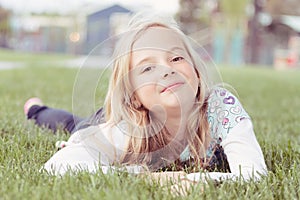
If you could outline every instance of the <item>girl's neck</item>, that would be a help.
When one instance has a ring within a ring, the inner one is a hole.
[[[177,141],[180,141],[184,139],[186,131],[186,126],[187,122],[186,118],[183,117],[185,116],[181,116],[177,118],[168,118],[165,124],[165,126],[167,129],[174,137]]]
[[[152,113],[155,117],[157,119],[163,123],[163,124],[174,138],[175,139],[178,141],[184,140],[187,126],[187,122],[189,114],[190,113],[192,108],[187,111],[183,112],[184,110],[183,109],[179,109],[163,110],[155,110],[157,111]]]

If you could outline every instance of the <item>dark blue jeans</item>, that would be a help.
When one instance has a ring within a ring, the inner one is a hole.
[[[86,128],[87,127],[93,125],[99,124],[105,122],[104,119],[104,115],[103,110],[102,108],[98,110],[95,114],[88,118],[83,118],[76,116],[75,117],[72,113],[62,110],[58,109],[50,108],[46,106],[42,106],[34,105],[29,110],[28,115],[27,113],[27,118],[30,119],[34,120],[37,125],[40,126],[48,128],[54,131],[55,132],[59,129],[63,129],[71,134],[80,129]]]

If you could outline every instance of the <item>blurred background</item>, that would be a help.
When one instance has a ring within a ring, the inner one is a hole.
[[[180,24],[183,31],[205,48],[210,55],[217,64],[227,64],[233,66],[240,66],[248,64],[272,67],[277,69],[300,68],[299,60],[300,50],[300,0],[174,0],[163,1],[159,0],[146,1],[120,0],[107,0],[98,2],[90,0],[41,0],[0,0],[0,47],[2,52],[8,50],[16,52],[45,53],[55,53],[82,56],[86,55],[97,45],[106,39],[123,31],[132,14],[143,9],[149,9],[173,15]],[[110,53],[112,46],[107,46],[107,52],[101,52],[103,56]],[[0,59],[0,69],[5,64]]]

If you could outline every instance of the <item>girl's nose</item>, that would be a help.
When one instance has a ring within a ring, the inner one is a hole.
[[[170,63],[164,60],[159,63],[160,68],[160,72],[161,72],[163,78],[166,78],[172,75],[175,75],[176,73],[176,72]]]
[[[172,69],[163,73],[163,78],[167,78],[168,76],[176,74],[174,73],[176,72]]]

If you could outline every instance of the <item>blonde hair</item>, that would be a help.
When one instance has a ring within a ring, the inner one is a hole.
[[[207,99],[209,92],[209,84],[206,68],[204,64],[193,48],[188,39],[178,27],[175,21],[171,18],[155,14],[150,15],[138,14],[133,18],[129,24],[129,31],[122,34],[115,48],[114,55],[113,72],[110,81],[107,95],[105,101],[105,117],[107,122],[117,126],[121,121],[125,122],[126,126],[125,130],[128,135],[123,155],[121,159],[121,163],[132,164],[144,164],[153,169],[164,167],[178,159],[184,148],[188,145],[192,156],[195,162],[201,167],[206,163],[201,159],[205,157],[205,152],[208,147],[210,140],[209,127],[207,119]],[[197,74],[200,78],[200,82],[196,99],[193,110],[188,119],[187,130],[187,140],[185,144],[174,144],[171,135],[160,121],[150,116],[148,110],[141,105],[135,98],[129,78],[131,55],[132,49],[135,42],[148,28],[157,26],[164,27],[176,32],[182,40]]]

